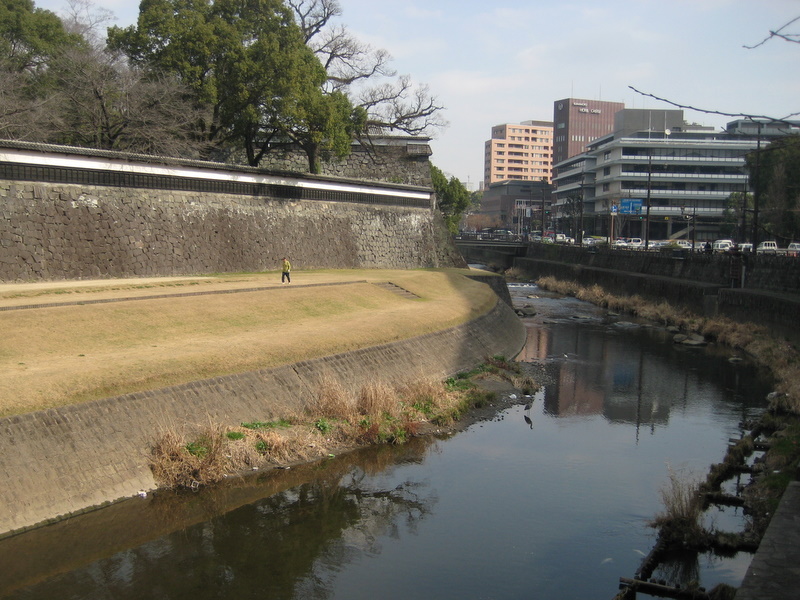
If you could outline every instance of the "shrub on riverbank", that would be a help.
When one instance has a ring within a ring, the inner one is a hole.
[[[687,545],[692,544],[703,537],[704,532],[701,521],[703,506],[699,483],[697,479],[686,474],[670,469],[669,474],[669,482],[661,490],[661,494],[664,510],[651,521],[651,526],[659,529],[661,538],[670,544]]]
[[[338,449],[363,445],[389,443],[399,444],[418,434],[424,425],[447,426],[458,420],[469,410],[487,405],[494,397],[494,393],[477,387],[473,379],[494,375],[533,389],[537,383],[520,375],[514,364],[494,356],[478,369],[453,379],[460,385],[421,380],[393,386],[382,382],[372,382],[350,393],[338,380],[325,378],[302,414],[271,422],[256,421],[243,423],[238,428],[209,423],[188,436],[167,430],[154,444],[151,455],[151,467],[158,486],[169,489],[186,488],[194,489],[217,482],[230,475],[264,467],[284,465],[330,455]]]

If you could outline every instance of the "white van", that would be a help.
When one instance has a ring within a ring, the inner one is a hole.
[[[712,247],[712,251],[716,253],[720,253],[728,251],[733,245],[732,240],[726,239],[722,239],[714,241]]]
[[[764,241],[758,244],[756,251],[757,254],[771,254],[773,255],[778,253],[778,247],[776,241]]]

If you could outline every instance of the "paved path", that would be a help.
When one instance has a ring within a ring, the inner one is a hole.
[[[0,299],[0,311],[84,305],[118,302],[187,297],[220,294],[228,294],[248,292],[255,292],[278,289],[274,284],[270,286],[237,288],[213,290],[207,290],[192,292],[172,293],[166,292],[162,293],[138,296],[122,295],[118,297],[95,299],[27,304],[3,305]],[[293,285],[292,288],[312,287],[355,284],[360,283],[367,283],[366,279],[350,281]],[[395,290],[389,287],[395,284],[384,284],[380,286],[395,292]],[[398,286],[393,286],[398,290],[403,290]]]
[[[797,600],[800,596],[800,480],[791,483],[785,492],[746,574],[743,582],[736,595],[736,600]]]

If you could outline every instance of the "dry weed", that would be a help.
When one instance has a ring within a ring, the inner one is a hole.
[[[292,450],[292,446],[286,438],[281,434],[272,430],[267,430],[263,431],[256,431],[254,437],[254,448],[267,459],[273,462],[278,463],[287,462],[295,458]]]
[[[513,375],[510,379],[511,384],[516,388],[520,390],[525,394],[532,394],[541,387],[539,383],[530,376],[520,375]]]
[[[160,486],[168,488],[195,488],[217,482],[230,472],[232,465],[230,456],[227,451],[228,440],[225,436],[225,429],[220,425],[209,424],[190,440],[172,431],[166,431],[154,446],[151,455],[151,467],[155,478]]]
[[[355,404],[341,382],[331,377],[324,379],[320,385],[316,395],[307,408],[307,413],[318,418],[326,418],[352,421],[355,417],[357,413]]]
[[[357,407],[359,414],[368,417],[372,420],[376,420],[382,417],[397,418],[401,413],[402,405],[396,389],[384,383],[378,382],[374,382],[366,385],[360,390],[357,400]]]
[[[669,467],[669,481],[661,490],[661,494],[664,511],[656,515],[651,525],[661,528],[662,536],[674,540],[683,539],[687,540],[699,538],[703,531],[701,522],[702,510],[702,500],[699,490],[699,483],[697,478],[689,474],[676,471]]]

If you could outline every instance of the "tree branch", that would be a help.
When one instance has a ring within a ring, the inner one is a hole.
[[[796,17],[782,26],[782,27],[774,31],[770,31],[770,34],[757,44],[750,46],[744,45],[743,47],[747,49],[754,49],[763,45],[771,39],[775,37],[778,37],[792,43],[800,43],[800,34],[791,34],[779,33],[783,30],[800,19],[800,17]]]
[[[708,114],[713,114],[735,118],[739,117],[752,120],[764,120],[791,125],[788,120],[796,116],[800,115],[800,112],[791,113],[781,118],[776,118],[763,115],[757,115],[745,113],[731,113],[720,111],[700,108],[689,105],[680,104],[639,90],[632,86],[628,86],[628,88],[641,95],[652,98],[678,108],[696,111]]]

